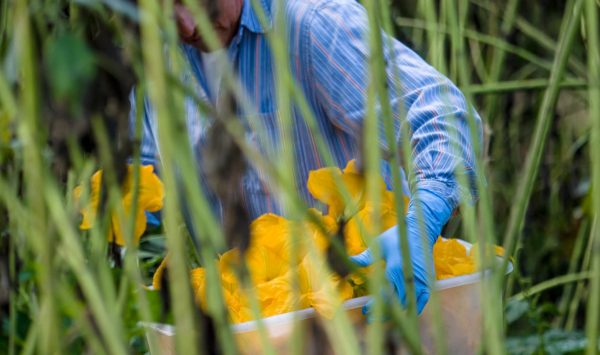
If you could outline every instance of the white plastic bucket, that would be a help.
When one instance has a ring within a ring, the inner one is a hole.
[[[481,340],[483,326],[482,322],[481,289],[482,272],[475,273],[437,281],[434,288],[438,292],[443,325],[448,353],[453,354],[474,354],[478,352]],[[317,319],[317,313],[312,307],[294,312],[287,313],[266,318],[262,320],[268,334],[269,339],[277,354],[285,354],[290,353],[289,348],[290,340],[294,331],[294,325],[300,326],[307,330]],[[232,329],[242,354],[256,355],[263,353],[256,320],[232,325]],[[152,355],[163,354],[167,355],[175,354],[175,346],[174,327],[169,325],[152,323],[145,323],[148,337],[154,335],[157,342],[149,349]],[[362,312],[362,308],[368,301],[370,297],[366,296],[349,300],[344,303],[344,307],[357,332],[361,346],[366,332],[366,319]],[[428,304],[419,318],[420,332],[423,349],[426,354],[435,353],[433,323],[436,318],[432,313],[432,307]],[[306,349],[314,349],[315,339],[310,331],[303,331],[304,338],[303,344]],[[510,262],[505,273],[512,273],[513,267]],[[327,349],[316,349],[319,354],[326,353]],[[463,241],[459,241],[469,249],[472,245]]]

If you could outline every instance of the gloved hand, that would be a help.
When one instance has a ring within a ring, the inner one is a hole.
[[[428,259],[432,260],[433,246],[443,227],[450,217],[452,210],[448,202],[430,190],[424,189],[418,189],[410,201],[406,218],[406,223],[410,256],[414,274],[414,280],[418,313],[420,314],[425,306],[430,296],[428,268],[426,262],[426,252]],[[383,233],[373,241],[379,243],[379,251],[382,258],[386,261],[385,272],[386,277],[393,287],[402,305],[406,307],[406,295],[402,268],[403,266],[398,227],[394,226]],[[350,258],[357,266],[365,267],[371,265],[378,257],[369,248],[363,252]],[[420,234],[421,226],[418,219],[417,203],[420,207],[420,214],[423,218],[422,228],[426,235],[424,243]]]

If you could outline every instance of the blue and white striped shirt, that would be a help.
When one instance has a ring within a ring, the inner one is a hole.
[[[356,158],[359,147],[357,136],[367,111],[366,101],[369,78],[368,18],[364,8],[353,0],[287,0],[284,7],[291,70],[317,121],[318,127],[337,165],[343,168],[348,160]],[[429,189],[448,201],[452,208],[457,206],[461,193],[455,177],[455,171],[465,172],[473,182],[473,162],[475,158],[467,122],[468,108],[463,95],[452,83],[399,41],[392,39],[394,48],[386,51],[387,74],[396,135],[399,144],[401,124],[410,124],[412,155],[416,175],[413,189],[420,187]],[[239,31],[228,48],[228,55],[248,99],[258,113],[239,112],[240,119],[251,121],[246,134],[250,143],[256,145],[270,160],[278,151],[279,135],[274,63],[266,35],[272,28],[270,0],[261,0],[269,21],[267,26],[262,27],[249,0],[244,0]],[[309,171],[320,168],[325,164],[317,150],[315,140],[298,109],[293,106],[294,147],[297,185],[300,193],[310,205],[316,204],[305,187]],[[266,212],[283,213],[264,173],[252,166],[243,180],[242,193],[252,219]],[[200,162],[200,154],[210,120],[206,120],[192,99],[186,99],[185,107],[189,137]],[[143,118],[142,157],[145,163],[157,164],[159,156],[156,119],[147,101]],[[208,92],[199,50],[183,44],[182,49],[189,65],[187,76],[194,81],[198,96],[207,102],[215,102],[214,95]],[[382,175],[390,188],[390,165],[382,161]],[[481,121],[475,113],[477,135],[481,140]],[[393,77],[399,74],[400,84],[397,88]],[[259,124],[264,135],[252,130]],[[218,213],[218,202],[212,197],[215,210]],[[388,146],[382,138],[381,145]]]

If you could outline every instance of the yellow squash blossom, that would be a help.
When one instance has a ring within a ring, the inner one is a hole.
[[[366,235],[375,235],[397,224],[393,192],[387,190],[383,178],[379,182],[381,193],[379,207],[376,212],[373,201],[369,201],[365,198],[366,192],[365,180],[357,169],[355,160],[350,160],[343,171],[336,167],[329,167],[311,171],[308,178],[307,187],[312,196],[329,207],[328,217],[337,220],[343,219],[347,221],[343,232],[349,255],[355,255],[365,250],[369,241],[365,239]],[[348,191],[351,198],[350,204],[345,204],[338,182],[342,183]],[[373,220],[375,216],[379,219],[380,226],[379,230],[372,230],[375,224]],[[365,230],[361,232],[361,224]],[[409,200],[405,199],[405,206]]]
[[[164,190],[163,184],[153,171],[153,166],[149,165],[140,167],[140,179],[138,197],[135,219],[134,234],[134,243],[137,243],[145,230],[147,221],[145,211],[155,212],[163,208]],[[80,226],[81,230],[86,230],[91,229],[95,221],[100,199],[100,192],[102,181],[103,172],[99,169],[91,178],[91,183],[90,200],[88,204],[82,207],[80,211],[83,217]],[[122,186],[122,197],[121,204],[125,214],[125,218],[129,218],[133,210],[133,200],[134,196],[133,185],[133,166],[128,165],[128,173]],[[108,235],[108,240],[122,246],[125,246],[124,228],[120,222],[118,211],[111,211],[111,226]],[[77,202],[81,200],[82,190],[82,186],[77,186],[74,191],[74,196]]]
[[[159,265],[157,269],[155,271],[154,276],[153,274],[152,285],[153,289],[157,290],[161,288],[162,284],[162,278],[163,274],[168,262],[168,254],[162,261]]]
[[[469,252],[469,257],[473,260],[476,265],[479,265],[479,243],[474,243]],[[503,256],[504,254],[504,250],[505,249],[500,246],[495,245],[493,248],[494,250],[494,254],[497,256]]]
[[[476,272],[476,268],[472,258],[468,256],[466,248],[455,239],[443,240],[439,237],[433,248],[434,267],[435,269],[437,279],[444,279]]]
[[[192,288],[194,292],[195,298],[197,303],[201,305],[205,310],[207,309],[206,294],[205,292],[206,280],[205,268],[193,268],[190,273],[190,280]]]
[[[325,259],[316,257],[306,256],[298,268],[298,275],[300,302],[299,304],[300,308],[314,307],[320,314],[330,318],[333,314],[335,307],[339,306],[340,302],[349,299],[353,296],[353,290],[349,283],[334,273],[329,271],[325,264]]]
[[[347,222],[344,231],[344,237],[347,250],[349,255],[356,255],[366,250],[369,244],[368,236],[375,236],[397,224],[397,216],[393,206],[381,202],[380,207],[376,212],[372,203],[368,203],[360,211]],[[374,230],[375,224],[374,217],[374,213],[377,213],[376,217],[379,219],[378,223],[380,224],[378,230]]]
[[[358,171],[355,160],[351,160],[347,165],[343,171],[336,167],[327,167],[311,171],[308,176],[307,187],[313,197],[328,206],[328,214],[337,220],[353,215],[364,206],[366,193],[365,186],[365,179]],[[348,203],[344,200],[341,187],[338,182],[342,183],[349,194],[350,200]],[[383,196],[386,187],[382,178],[379,185],[383,187],[382,194]]]
[[[253,221],[250,227],[250,245],[244,257],[250,275],[250,279],[258,300],[261,316],[266,317],[312,306],[322,315],[330,317],[342,301],[362,294],[366,291],[363,278],[353,275],[344,279],[329,270],[325,255],[330,239],[342,234],[348,255],[355,255],[365,250],[369,244],[368,236],[374,236],[397,224],[397,216],[394,203],[394,193],[386,190],[382,179],[381,199],[378,204],[365,198],[365,180],[359,172],[354,161],[350,161],[344,169],[334,168],[324,168],[310,172],[307,184],[310,192],[315,198],[328,206],[328,213],[324,215],[316,209],[309,209],[310,218],[305,222],[294,222],[274,214],[265,214]],[[231,321],[237,323],[252,320],[247,293],[239,282],[235,272],[240,266],[240,252],[234,249],[221,254],[218,261],[221,285]],[[464,246],[455,240],[444,240],[440,238],[434,246],[433,255],[437,278],[442,279],[475,272],[478,249],[475,245],[469,254]],[[197,302],[206,307],[206,283],[204,269],[192,269],[191,276]],[[351,198],[347,205],[344,201],[338,182],[345,186]],[[296,257],[292,259],[292,242],[297,242]],[[155,279],[159,279],[163,266],[157,269]],[[292,285],[296,280],[298,287],[295,294]],[[404,202],[406,211],[409,199],[405,197]]]

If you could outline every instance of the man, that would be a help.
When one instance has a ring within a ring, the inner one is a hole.
[[[474,151],[471,145],[467,120],[468,108],[464,98],[455,86],[400,42],[393,40],[394,49],[386,53],[387,71],[397,139],[402,123],[410,124],[413,162],[417,179],[411,187],[411,199],[406,220],[411,259],[414,271],[418,313],[422,311],[429,297],[428,272],[425,263],[427,253],[431,257],[433,243],[459,202],[459,187],[454,175],[455,170],[464,171],[472,183]],[[360,129],[367,110],[366,101],[369,76],[368,24],[366,10],[355,0],[288,0],[283,7],[286,23],[288,50],[291,70],[317,120],[318,126],[336,162],[340,167],[358,155]],[[266,35],[272,28],[272,9],[270,0],[260,0],[269,21],[263,27],[249,0],[215,0],[208,3],[214,28],[222,46],[220,51],[210,54],[189,10],[177,0],[175,4],[176,20],[183,50],[190,66],[190,75],[197,84],[198,95],[212,105],[218,102],[223,70],[217,58],[220,53],[228,57],[247,96],[259,114],[253,114],[239,110],[238,115],[242,121],[251,121],[265,130],[266,135],[260,137],[250,128],[247,137],[267,154],[275,150],[279,143],[273,60]],[[301,195],[309,202],[313,202],[304,185],[309,171],[321,167],[322,163],[315,147],[315,141],[297,109],[293,107],[294,140],[296,176]],[[252,219],[266,212],[284,213],[271,195],[262,172],[251,169],[242,181],[245,203]],[[397,229],[392,227],[377,238],[386,264],[386,275],[404,305],[406,298],[402,273],[402,260]],[[198,152],[206,140],[206,120],[201,120],[199,111],[192,102],[186,105],[191,140]],[[146,105],[142,154],[146,161],[153,162],[157,154],[156,123],[150,114],[151,108]],[[361,267],[373,263],[374,256],[369,249],[351,259]],[[421,224],[416,218],[419,204],[427,241],[425,250],[419,233]],[[389,187],[391,166],[382,161],[382,174]],[[401,85],[397,89],[392,77],[399,72]],[[475,115],[474,119],[481,135],[479,118]],[[388,145],[382,138],[382,146],[396,146],[398,141]]]

